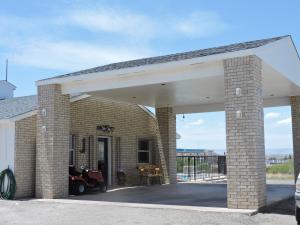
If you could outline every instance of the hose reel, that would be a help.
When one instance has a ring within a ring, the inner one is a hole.
[[[15,199],[14,198],[16,191],[16,182],[15,177],[11,169],[7,168],[0,173],[0,199],[9,200]]]

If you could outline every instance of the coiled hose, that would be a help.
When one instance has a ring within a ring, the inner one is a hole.
[[[9,169],[6,169],[0,173],[0,199],[10,200],[14,199],[15,194],[16,190],[16,182],[15,177],[12,171],[8,168]]]

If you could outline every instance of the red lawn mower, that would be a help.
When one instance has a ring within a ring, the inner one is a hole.
[[[81,195],[85,193],[88,188],[90,189],[99,188],[102,192],[106,192],[107,190],[107,186],[103,177],[101,171],[89,169],[85,166],[81,166],[81,172],[76,171],[75,167],[69,167],[69,190],[71,194],[77,195]]]

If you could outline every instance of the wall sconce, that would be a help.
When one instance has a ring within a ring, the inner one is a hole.
[[[42,112],[42,116],[44,116],[44,118],[47,114],[47,112],[45,108],[43,108],[41,112]]]
[[[46,133],[47,129],[46,130],[46,126],[42,126],[42,133]]]
[[[237,119],[241,119],[243,117],[242,113],[243,114],[241,110],[237,110],[239,111],[236,111],[236,117]]]
[[[99,131],[101,131],[106,133],[113,132],[115,128],[111,126],[107,125],[99,125],[95,128]]]
[[[241,88],[236,88],[236,96],[241,96],[242,95],[242,91]]]

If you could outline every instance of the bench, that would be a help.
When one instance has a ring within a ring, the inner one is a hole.
[[[142,166],[138,166],[139,175],[140,179],[140,185],[144,184],[143,183],[143,180],[146,179],[146,181],[147,185],[151,185],[150,180],[154,178],[158,178],[159,179],[159,183],[162,184],[162,175],[160,169],[157,165],[144,165]]]

